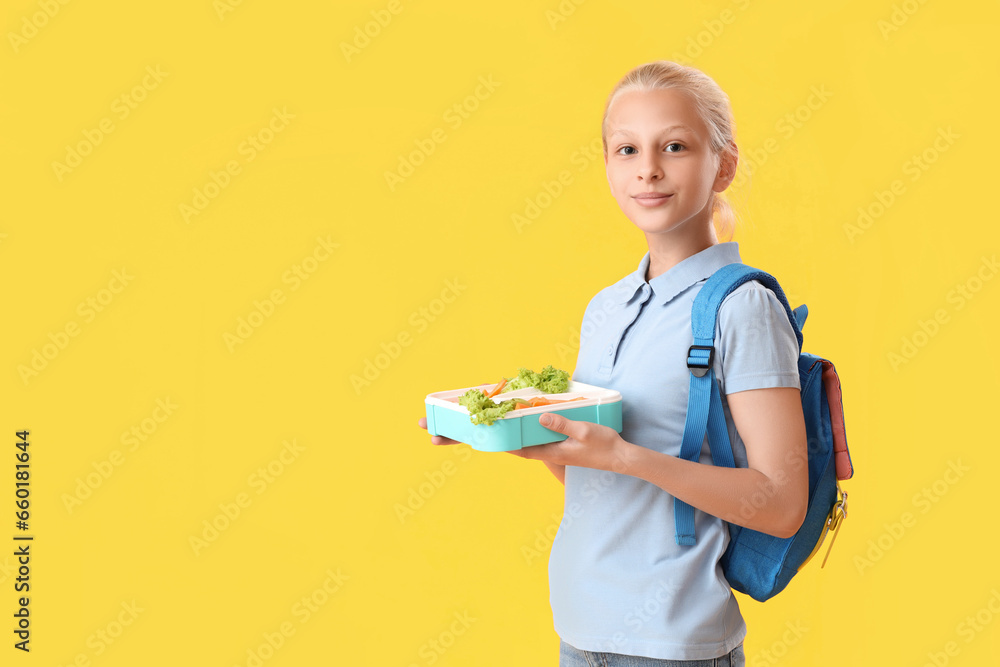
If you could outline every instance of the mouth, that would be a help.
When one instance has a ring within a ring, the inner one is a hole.
[[[646,207],[656,206],[669,200],[674,195],[665,193],[653,192],[644,192],[633,195],[633,199],[640,205]]]

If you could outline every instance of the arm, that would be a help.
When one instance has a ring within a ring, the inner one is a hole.
[[[627,443],[624,449],[622,472],[650,482],[695,507],[729,522],[779,537],[789,537],[797,531],[805,517],[808,498],[808,477],[806,435],[799,390],[795,388],[773,388],[738,392],[727,396],[734,423],[746,446],[748,467],[731,469],[696,463]]]
[[[552,463],[548,461],[544,461],[545,465],[549,469],[559,482],[565,485],[565,465],[561,465]]]
[[[546,415],[544,426],[569,436],[565,441],[525,448],[518,455],[558,465],[579,465],[626,474],[648,481],[696,508],[735,524],[781,537],[793,535],[804,519],[808,498],[808,469],[806,465],[806,437],[799,392],[797,388],[771,388],[744,391],[727,395],[734,422],[746,445],[749,468],[729,469],[684,460],[624,441],[612,428],[590,423],[573,421],[554,414]]]

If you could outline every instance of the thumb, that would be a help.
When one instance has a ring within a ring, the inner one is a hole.
[[[545,413],[540,416],[539,421],[540,425],[550,430],[572,437],[575,430],[577,422],[556,414],[550,413]]]

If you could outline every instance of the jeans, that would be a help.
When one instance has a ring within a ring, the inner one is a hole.
[[[609,653],[590,652],[577,649],[561,640],[560,645],[560,658],[559,667],[745,667],[745,659],[742,643],[729,653],[717,658],[697,660],[669,660]]]

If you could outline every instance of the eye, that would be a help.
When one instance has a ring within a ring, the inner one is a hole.
[[[627,149],[636,150],[631,146],[627,145],[622,147],[616,152],[620,153],[625,150]],[[628,155],[628,153],[625,154]]]
[[[680,152],[686,148],[683,145],[676,142],[673,142],[667,146],[667,149],[670,149],[672,147],[676,147],[680,150],[667,150],[667,152]]]

